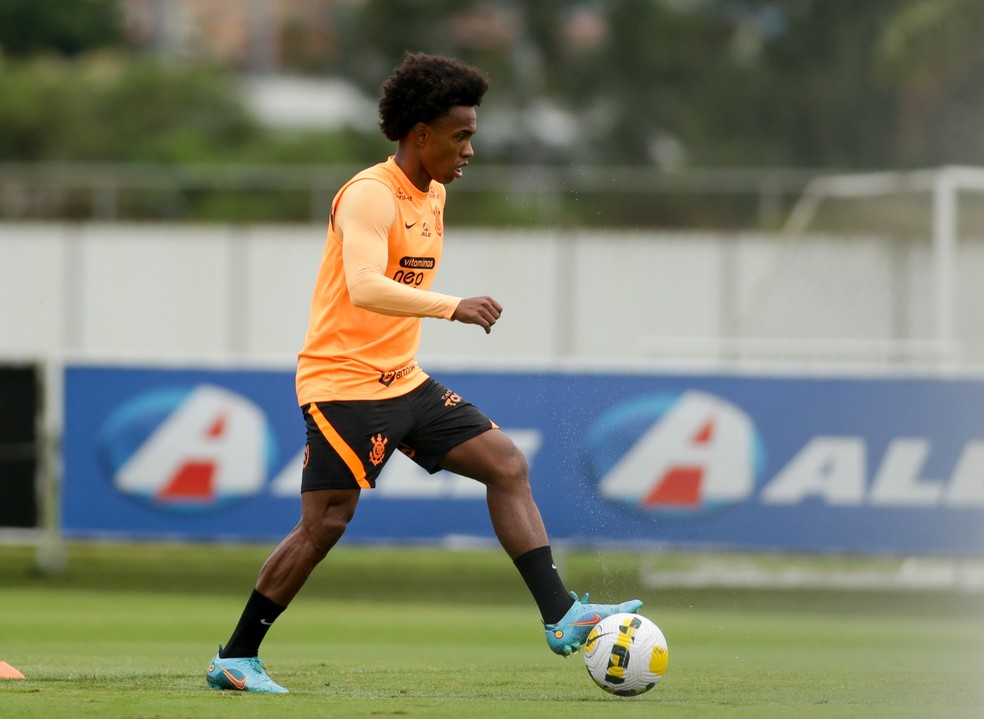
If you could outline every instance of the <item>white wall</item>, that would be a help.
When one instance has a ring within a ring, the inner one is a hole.
[[[435,290],[466,296],[489,293],[505,306],[503,318],[488,337],[480,329],[437,320],[427,320],[420,356],[474,362],[584,360],[607,362],[711,357],[717,339],[822,340],[839,353],[837,340],[930,342],[935,337],[932,256],[927,243],[901,243],[890,238],[786,237],[765,234],[671,233],[620,231],[485,231],[450,229]],[[302,341],[307,321],[308,304],[326,232],[321,226],[244,226],[136,224],[6,224],[0,224],[0,357],[71,355],[262,360],[291,363]],[[984,365],[984,282],[984,250],[979,242],[959,246],[956,322],[965,362]]]

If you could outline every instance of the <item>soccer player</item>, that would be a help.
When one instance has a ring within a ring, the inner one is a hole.
[[[334,196],[326,241],[312,302],[309,328],[298,358],[296,388],[307,431],[299,522],[267,559],[231,637],[215,656],[206,674],[212,688],[274,693],[288,692],[269,677],[257,653],[267,631],[346,530],[363,490],[371,490],[383,466],[397,449],[431,473],[443,469],[480,481],[486,486],[488,510],[496,536],[526,582],[544,621],[547,644],[556,654],[569,655],[582,645],[593,624],[616,612],[635,612],[642,604],[637,599],[616,605],[592,604],[567,591],[554,564],[547,534],[531,492],[526,460],[510,439],[480,410],[427,375],[414,360],[424,316],[476,325],[488,333],[501,316],[502,306],[490,296],[460,298],[430,291],[442,252],[445,185],[461,178],[474,152],[471,141],[477,130],[477,109],[489,85],[482,72],[455,59],[409,53],[382,87],[379,125],[387,138],[399,143],[394,156],[353,176]]]

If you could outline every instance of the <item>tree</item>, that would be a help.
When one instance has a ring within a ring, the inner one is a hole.
[[[59,0],[52,2],[33,0],[3,0],[0,4],[0,48],[5,56],[23,57],[46,53],[75,56],[88,50],[119,44],[121,40],[118,19],[118,9],[115,0]]]
[[[46,58],[29,62],[9,63],[0,74],[0,160],[34,161],[41,160],[72,161],[186,161],[228,155],[255,140],[259,132],[225,73],[200,67],[166,67],[150,61],[127,61],[112,57],[91,57],[84,61],[71,63]]]
[[[900,162],[911,164],[984,164],[984,135],[981,131],[981,119],[984,115],[984,85],[979,81],[984,74],[984,6],[977,0],[914,0],[904,4],[885,24],[876,48],[876,60],[881,82],[898,95],[898,110],[892,136]]]

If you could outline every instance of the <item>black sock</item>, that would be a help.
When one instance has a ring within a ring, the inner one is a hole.
[[[248,600],[238,623],[231,637],[220,653],[221,658],[238,657],[253,657],[258,656],[259,646],[270,627],[285,608],[273,602],[254,589]]]
[[[549,545],[528,551],[513,561],[535,599],[545,624],[552,624],[561,619],[573,603],[573,599],[566,589],[559,575]]]

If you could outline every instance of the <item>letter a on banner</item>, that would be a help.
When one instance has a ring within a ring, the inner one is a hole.
[[[696,510],[700,507],[739,502],[748,497],[754,489],[753,430],[749,417],[735,407],[713,396],[697,392],[687,392],[680,397],[606,474],[598,484],[602,497],[648,509]]]
[[[145,497],[161,504],[210,504],[218,499],[255,493],[262,487],[266,474],[264,458],[267,446],[263,413],[258,407],[238,394],[211,385],[198,385],[164,421],[134,452],[115,474],[114,481],[119,491]]]

